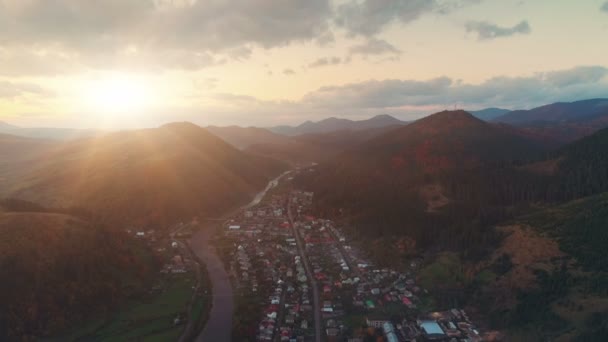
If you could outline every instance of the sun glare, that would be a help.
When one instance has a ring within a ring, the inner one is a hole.
[[[87,104],[94,111],[100,114],[133,114],[146,108],[150,103],[152,96],[149,86],[144,82],[135,78],[124,76],[116,76],[99,79],[92,82],[85,89],[85,96]]]

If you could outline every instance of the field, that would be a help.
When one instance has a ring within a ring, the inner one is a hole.
[[[177,340],[185,327],[183,320],[186,316],[188,304],[192,297],[192,287],[197,284],[192,274],[178,274],[176,275],[168,275],[162,281],[161,292],[143,300],[133,302],[108,320],[95,322],[71,334],[68,338],[76,340],[111,341],[130,341],[134,340],[147,341],[160,341]],[[182,323],[175,325],[174,321],[178,316]],[[197,306],[202,309],[206,307],[201,303]],[[200,317],[201,313],[195,313],[195,317]]]

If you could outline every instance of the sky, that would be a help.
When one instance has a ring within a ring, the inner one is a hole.
[[[110,128],[151,127],[174,121],[189,121],[202,125],[274,126],[332,117],[360,119],[386,113],[407,121],[445,109],[460,108],[473,110],[491,107],[522,109],[557,102],[608,96],[608,0],[162,0],[0,0],[0,121],[23,126]]]

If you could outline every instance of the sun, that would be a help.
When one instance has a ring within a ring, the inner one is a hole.
[[[152,95],[149,86],[142,80],[124,75],[112,75],[92,81],[85,86],[85,99],[88,107],[93,111],[97,113],[106,115],[115,114],[131,114],[133,115],[149,106],[152,100]]]

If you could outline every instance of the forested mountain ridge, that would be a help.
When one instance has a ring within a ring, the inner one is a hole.
[[[435,246],[458,248],[471,237],[483,239],[481,235],[475,233],[477,225],[501,219],[506,215],[505,202],[511,203],[524,195],[517,193],[504,198],[504,194],[493,191],[496,186],[505,187],[503,177],[513,175],[524,178],[529,173],[510,167],[505,169],[503,165],[510,165],[514,159],[528,160],[544,154],[544,147],[533,139],[527,139],[501,126],[484,122],[463,111],[445,111],[425,118],[406,126],[392,130],[342,154],[333,160],[318,166],[315,172],[307,172],[299,180],[303,186],[315,192],[317,209],[326,214],[337,214],[356,222],[357,232],[367,236],[381,235],[392,236],[407,235],[415,240],[420,248]]]
[[[443,306],[457,302],[481,313],[491,326],[507,331],[511,340],[600,341],[605,336],[608,319],[608,302],[605,248],[607,239],[605,225],[608,219],[608,128],[555,150],[548,150],[512,126],[486,125],[470,119],[465,113],[447,112],[380,136],[301,176],[298,180],[304,187],[315,192],[317,213],[335,218],[380,262],[389,263],[396,258],[424,255],[427,263],[420,272],[420,283],[429,288]],[[404,249],[394,241],[407,241],[408,248]],[[405,128],[417,129],[410,133]],[[372,246],[383,246],[380,251]]]
[[[23,175],[12,187],[7,196],[29,200],[51,207],[81,207],[116,225],[122,226],[130,224],[140,225],[153,224],[161,226],[198,215],[219,215],[225,210],[244,202],[270,179],[284,170],[287,166],[276,161],[242,152],[198,126],[188,123],[174,123],[159,128],[114,133],[98,137],[65,143]]]
[[[547,150],[534,139],[528,139],[504,127],[485,123],[464,112],[442,112],[383,135],[341,155],[333,161],[320,165],[315,172],[308,172],[300,178],[301,184],[316,193],[319,211],[349,217],[362,234],[376,234],[380,232],[387,234],[408,235],[417,241],[420,247],[434,245],[459,249],[465,245],[476,245],[471,242],[493,232],[484,228],[525,211],[526,207],[538,203],[557,203],[608,191],[606,162],[608,149],[603,148],[608,140],[608,134],[604,131],[553,152]],[[483,248],[483,243],[475,246]]]

